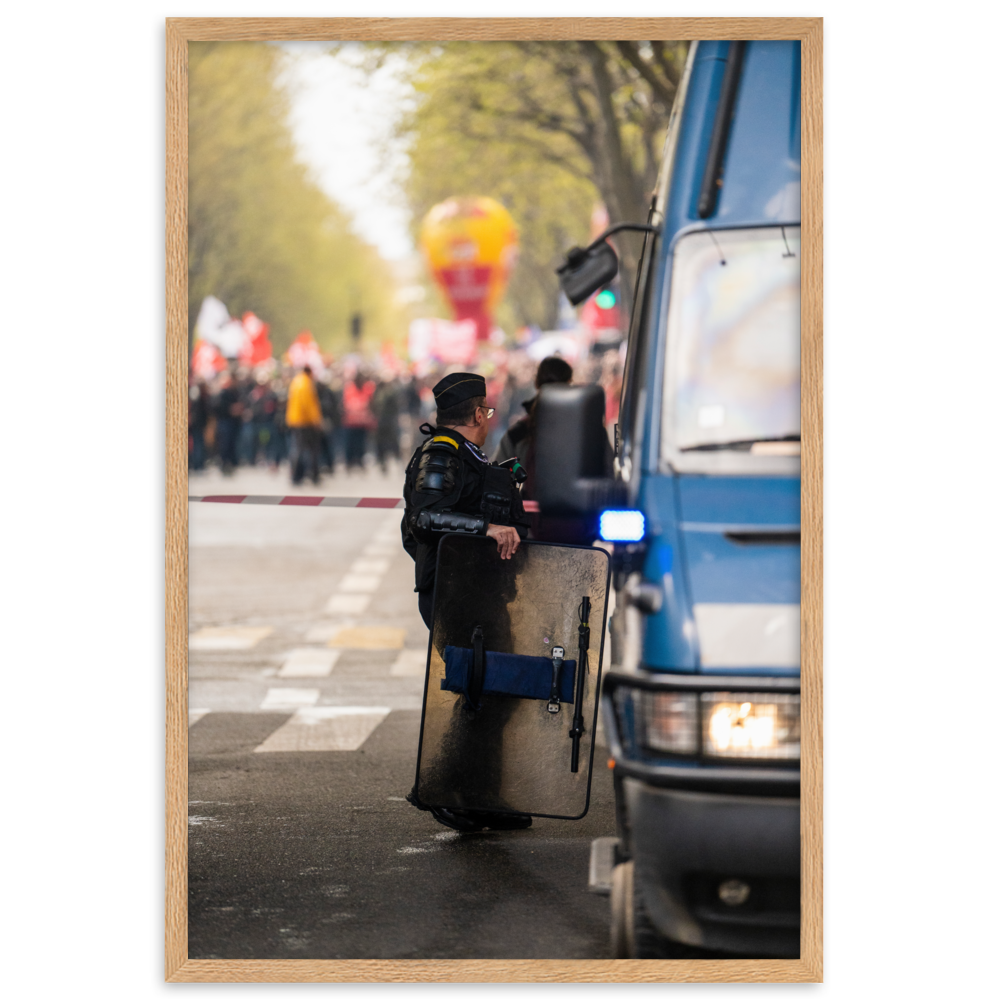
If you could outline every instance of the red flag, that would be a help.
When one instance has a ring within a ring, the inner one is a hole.
[[[207,380],[212,378],[214,374],[226,368],[228,364],[215,345],[198,338],[194,343],[191,361],[191,369],[197,377]]]
[[[248,311],[244,313],[242,323],[247,336],[239,357],[241,363],[253,367],[263,363],[272,357],[272,346],[268,338],[269,326],[253,313]]]

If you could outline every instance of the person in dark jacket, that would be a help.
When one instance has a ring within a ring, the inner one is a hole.
[[[460,531],[493,537],[504,560],[512,556],[527,533],[528,524],[509,470],[492,466],[481,448],[486,439],[491,411],[486,405],[486,389],[484,377],[470,373],[454,373],[441,380],[432,390],[437,404],[436,427],[425,423],[420,429],[428,436],[415,451],[407,467],[404,488],[405,510],[401,525],[403,546],[415,561],[415,584],[421,616],[430,629],[437,547],[440,538],[447,532]],[[506,504],[489,502],[495,488],[507,498]]]
[[[536,500],[535,471],[536,406],[540,387],[549,384],[570,384],[573,374],[572,367],[560,357],[550,356],[539,363],[535,378],[536,395],[521,404],[527,413],[512,424],[501,440],[493,457],[494,463],[502,463],[514,457],[525,470],[525,479],[521,491],[522,499]],[[551,524],[547,521],[543,524],[539,514],[533,512],[530,516],[530,537],[556,541],[563,540],[562,535],[551,538]]]
[[[569,384],[573,375],[572,367],[561,358],[552,355],[539,363],[535,379],[536,395],[522,404],[527,414],[514,422],[502,438],[493,456],[493,462],[499,464],[515,457],[524,468],[528,476],[521,490],[522,499],[535,499],[534,478],[535,406],[538,397],[537,392],[545,384]]]
[[[205,468],[206,452],[205,434],[210,415],[209,399],[206,385],[202,379],[198,379],[196,383],[189,387],[189,466],[192,471],[201,471]]]
[[[380,380],[373,398],[373,406],[377,423],[375,435],[376,458],[383,474],[387,473],[387,461],[390,457],[400,459],[399,386],[395,378],[388,377]]]
[[[433,389],[437,407],[436,426],[425,424],[420,428],[427,436],[408,463],[404,488],[405,509],[401,527],[404,548],[414,559],[419,611],[428,628],[434,630],[433,613],[442,628],[434,632],[436,644],[455,631],[456,623],[480,616],[493,618],[494,640],[511,627],[505,604],[515,596],[514,572],[500,571],[480,589],[470,591],[460,606],[433,607],[437,546],[444,535],[454,531],[494,538],[502,560],[511,559],[527,532],[527,521],[510,469],[491,465],[481,448],[485,442],[492,410],[486,406],[486,380],[472,373],[457,373],[444,377]],[[436,764],[436,781],[445,786],[466,786],[472,774],[485,791],[498,794],[501,786],[503,730],[515,705],[501,702],[492,709],[493,741],[473,738],[462,719],[463,701],[455,700],[451,724],[443,742],[448,749]],[[523,829],[531,825],[531,817],[525,814],[500,814],[472,809],[425,805],[419,800],[416,784],[407,799],[418,808],[429,810],[437,821],[460,832]],[[475,758],[489,748],[482,760]]]
[[[234,382],[232,375],[227,373],[223,378],[222,387],[215,400],[216,432],[216,448],[223,474],[229,476],[238,464],[238,446],[239,434],[242,423],[243,404],[241,400],[239,388]]]
[[[521,491],[522,500],[533,500],[537,499],[535,454],[536,436],[536,414],[538,395],[538,391],[534,397],[522,404],[527,412],[525,416],[514,422],[501,440],[493,457],[494,463],[502,463],[513,458],[525,469],[525,478]],[[594,526],[589,519],[561,517],[532,513],[530,517],[530,538],[553,542],[577,543],[582,538],[589,536],[592,540],[596,535]],[[535,380],[536,391],[549,384],[570,384],[573,374],[571,366],[561,358],[552,356],[540,361]],[[613,453],[609,442],[605,438],[605,468],[608,475],[612,474]]]

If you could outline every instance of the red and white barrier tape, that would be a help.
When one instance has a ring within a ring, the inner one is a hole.
[[[377,509],[402,509],[405,505],[401,498],[371,497],[305,496],[295,495],[290,496],[268,495],[212,495],[210,496],[189,496],[189,502],[272,505],[322,507],[345,507]],[[538,511],[537,501],[525,500],[524,505],[525,511],[530,513]]]

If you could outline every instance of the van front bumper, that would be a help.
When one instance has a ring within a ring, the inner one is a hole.
[[[634,890],[647,917],[660,935],[682,944],[751,957],[795,958],[799,956],[800,920],[800,830],[799,769],[793,766],[695,764],[643,755],[634,740],[634,729],[622,708],[629,700],[619,697],[617,712],[614,693],[619,689],[676,690],[719,689],[723,683],[737,690],[797,690],[798,679],[714,677],[643,674],[608,674],[605,680],[603,703],[605,728],[614,763],[622,841],[618,853],[634,862]]]
[[[636,888],[650,921],[661,935],[684,944],[756,957],[799,957],[800,836],[798,799],[745,796],[654,788],[638,780],[626,778],[623,783]],[[750,888],[745,900],[737,906],[724,902],[719,890],[735,882]]]

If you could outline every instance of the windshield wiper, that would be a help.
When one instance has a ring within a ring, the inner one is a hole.
[[[681,452],[698,451],[739,450],[749,450],[754,444],[772,442],[787,442],[800,441],[801,437],[799,433],[781,436],[766,437],[729,441],[728,442],[710,443],[681,448]]]

